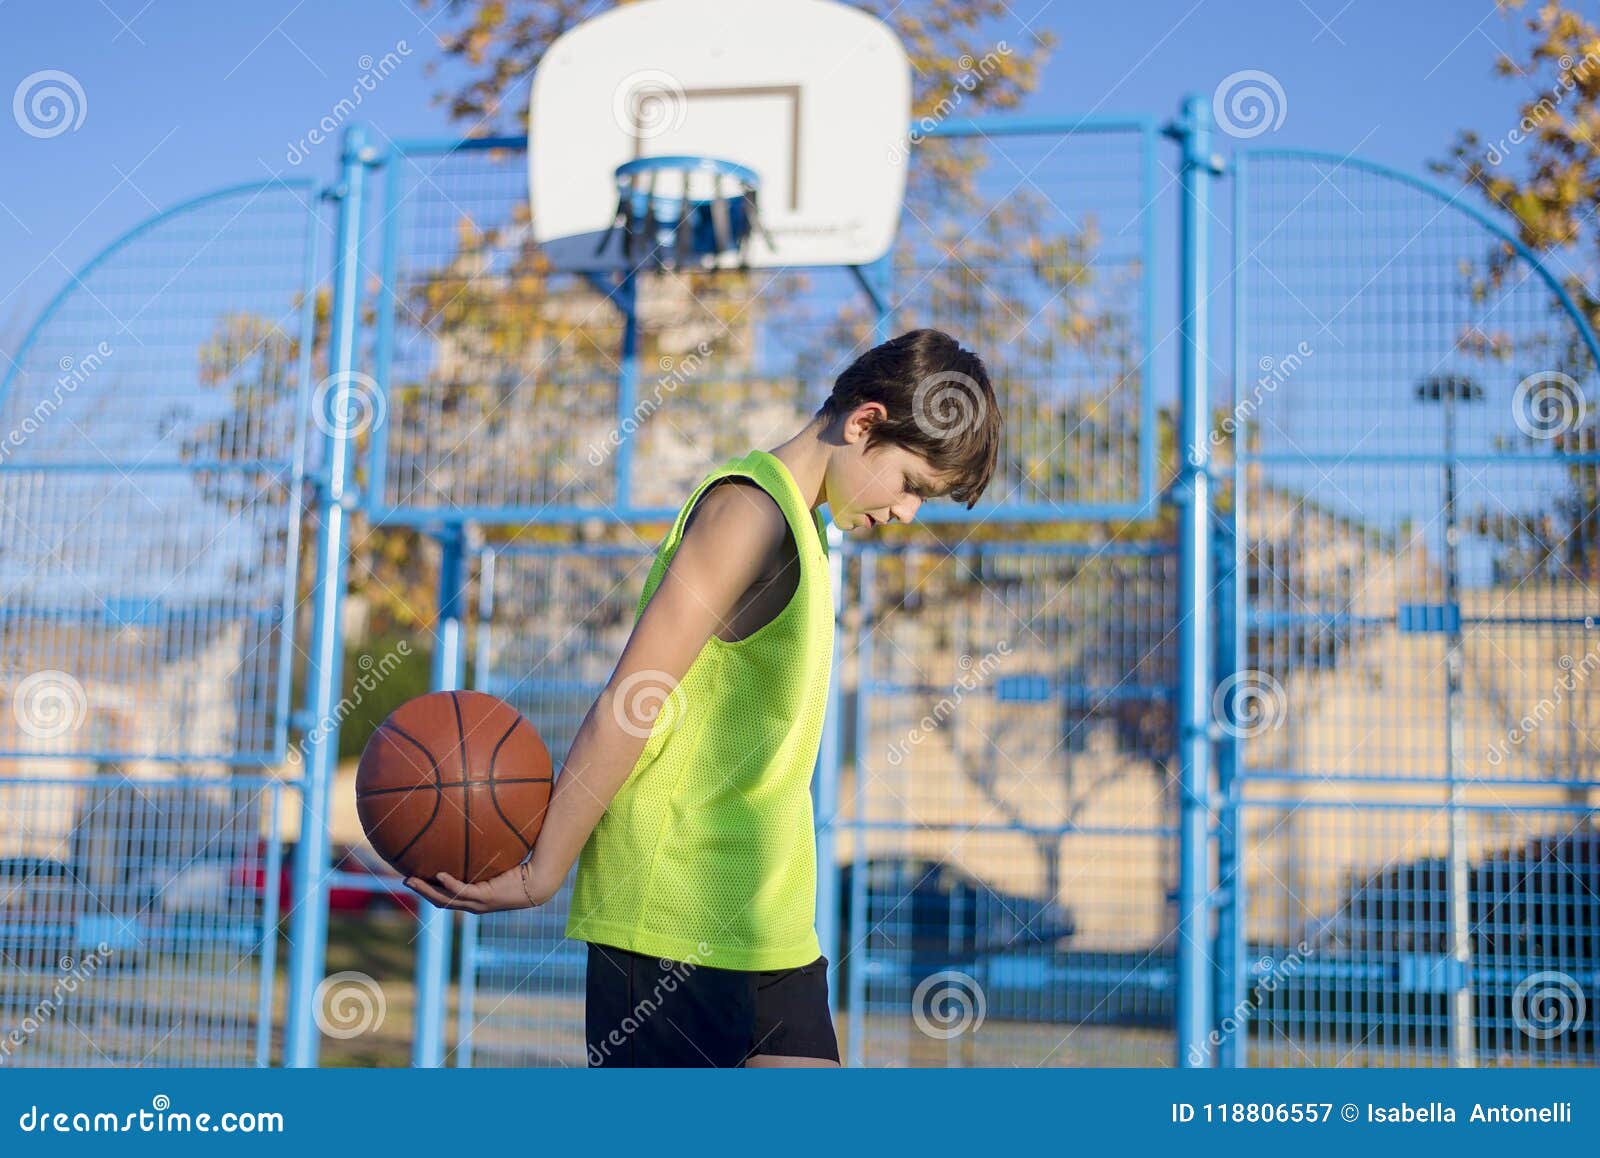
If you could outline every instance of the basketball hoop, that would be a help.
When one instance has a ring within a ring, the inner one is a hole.
[[[758,174],[748,167],[717,158],[679,155],[638,158],[616,167],[617,208],[594,253],[604,253],[619,229],[622,236],[622,255],[629,266],[636,268],[646,262],[659,271],[690,267],[717,268],[726,254],[737,254],[739,268],[746,268],[751,230],[759,230],[770,246],[772,242],[757,213]]]

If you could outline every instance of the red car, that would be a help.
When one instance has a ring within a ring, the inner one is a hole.
[[[334,873],[371,878],[371,886],[346,881],[331,884],[328,890],[329,912],[365,912],[386,907],[397,907],[413,915],[417,913],[418,897],[400,884],[400,877],[365,846],[334,846],[331,858]],[[235,871],[235,882],[254,890],[259,897],[266,893],[267,854],[266,843],[262,840],[253,856],[240,864]],[[279,910],[286,913],[292,906],[293,846],[285,846],[279,874]]]

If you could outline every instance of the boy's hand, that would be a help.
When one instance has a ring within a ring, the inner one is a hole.
[[[405,885],[437,907],[480,914],[533,907],[548,900],[550,896],[535,888],[529,873],[529,862],[525,862],[486,881],[470,884],[462,882],[445,872],[439,872],[432,881],[415,876],[405,878]]]

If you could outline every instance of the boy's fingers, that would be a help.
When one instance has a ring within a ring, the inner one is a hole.
[[[424,878],[416,877],[409,877],[405,879],[405,885],[437,907],[446,908],[453,907],[453,899],[442,892],[435,886],[427,882]]]
[[[435,879],[449,895],[459,900],[478,901],[485,899],[481,894],[485,891],[485,886],[478,884],[468,884],[457,879],[447,872],[441,871],[435,875]]]

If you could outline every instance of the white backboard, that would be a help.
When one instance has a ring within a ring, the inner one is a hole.
[[[533,76],[529,131],[530,196],[535,237],[558,268],[601,270],[622,266],[620,232],[596,255],[617,206],[615,167],[636,157],[691,154],[738,162],[758,173],[760,217],[772,242],[753,234],[746,258],[753,267],[865,264],[885,255],[892,243],[902,205],[911,104],[910,64],[896,34],[875,17],[832,0],[646,0],[614,9],[567,32],[551,46]]]

